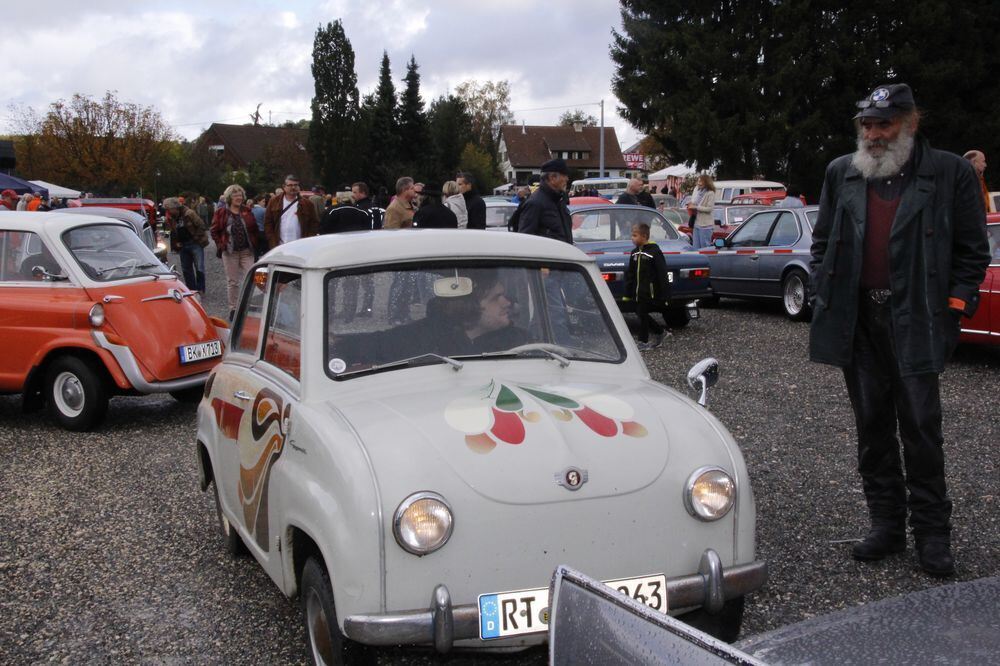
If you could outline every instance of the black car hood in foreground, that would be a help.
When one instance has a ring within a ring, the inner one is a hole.
[[[736,644],[738,648],[769,664],[867,664],[879,662],[903,664],[1000,664],[1000,576],[965,582],[941,585],[928,589],[823,615],[743,640]]]
[[[913,664],[979,664],[1000,663],[1000,615],[997,611],[997,601],[1000,597],[1000,576],[945,585],[827,614],[746,639],[731,646],[625,597],[595,580],[561,565],[555,572],[551,589],[550,654],[551,664],[641,663],[646,664],[709,664],[830,665],[884,663]]]

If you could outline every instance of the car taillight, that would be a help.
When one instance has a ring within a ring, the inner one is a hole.
[[[710,269],[706,268],[701,268],[699,269],[693,269],[690,274],[690,277],[695,278],[708,278],[710,273]]]
[[[617,280],[617,276],[615,274],[611,273],[603,273],[602,276],[605,282],[609,282]]]

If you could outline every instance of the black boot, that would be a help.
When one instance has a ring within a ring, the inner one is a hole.
[[[950,551],[950,543],[942,541],[929,541],[916,544],[919,567],[932,576],[941,577],[947,577],[955,574],[955,565],[953,557]]]
[[[869,561],[875,561],[883,559],[889,554],[905,552],[906,546],[905,533],[898,532],[885,527],[872,527],[867,536],[864,540],[854,545],[852,551],[853,557],[858,560]]]

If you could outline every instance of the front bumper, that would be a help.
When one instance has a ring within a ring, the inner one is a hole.
[[[445,653],[451,649],[455,640],[479,639],[479,609],[477,604],[452,605],[450,593],[444,584],[438,584],[433,591],[430,608],[382,614],[359,614],[344,618],[344,632],[347,638],[364,644],[380,646],[413,645],[433,645],[438,652]],[[681,611],[701,607],[713,614],[721,611],[726,600],[737,598],[762,588],[767,578],[767,564],[761,560],[724,569],[718,555],[713,549],[706,549],[702,555],[698,573],[667,579],[667,600],[670,611]]]
[[[210,371],[173,380],[157,382],[151,382],[145,379],[132,352],[129,347],[111,343],[103,332],[92,330],[92,337],[97,345],[111,353],[119,365],[133,389],[139,392],[148,394],[175,391],[204,385],[210,375]]]

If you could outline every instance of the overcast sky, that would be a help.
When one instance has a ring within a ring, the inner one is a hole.
[[[515,121],[539,125],[554,124],[562,112],[577,107],[600,118],[599,100],[605,99],[605,123],[615,127],[623,147],[637,139],[637,133],[617,115],[617,100],[609,89],[614,67],[609,55],[612,28],[620,28],[619,4],[612,0],[407,0],[329,0],[323,3],[294,0],[132,0],[44,0],[34,3],[4,3],[4,26],[0,35],[0,61],[4,62],[0,115],[0,134],[13,132],[11,105],[44,111],[51,102],[78,92],[98,97],[113,89],[121,99],[157,108],[178,134],[193,139],[212,122],[244,123],[260,102],[262,118],[276,123],[308,117],[313,88],[310,68],[312,43],[317,26],[340,18],[356,53],[356,69],[361,95],[375,89],[382,51],[388,52],[397,89],[402,90],[406,64],[412,53],[420,67],[422,96],[426,104],[468,79],[510,81]]]

